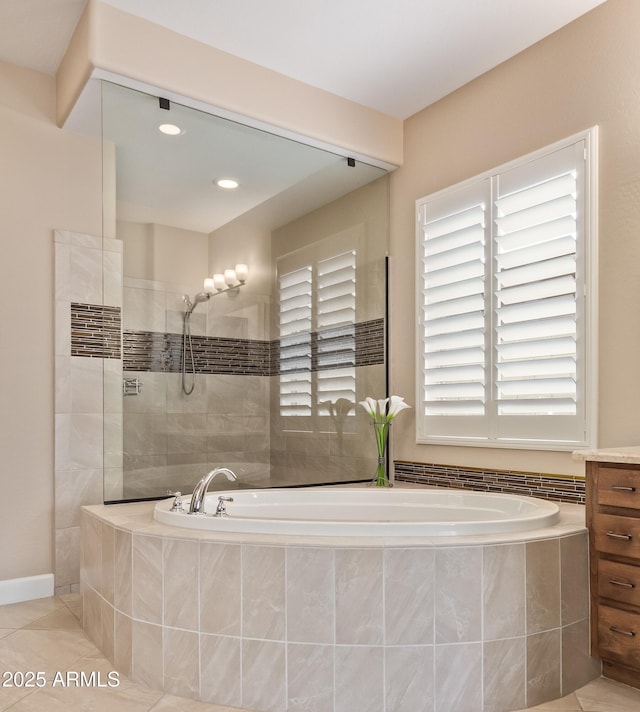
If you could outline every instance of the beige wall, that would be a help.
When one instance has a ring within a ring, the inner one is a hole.
[[[39,73],[0,63],[0,186],[1,190],[0,253],[0,309],[2,329],[0,360],[0,466],[2,489],[11,504],[5,507],[0,518],[0,540],[3,544],[0,560],[0,580],[53,572],[53,481],[54,459],[53,430],[53,228],[59,228],[100,235],[101,231],[101,168],[100,147],[98,141],[59,130],[54,124],[54,80]]]
[[[405,122],[405,164],[391,177],[391,329],[391,377],[393,390],[415,403],[414,354],[414,243],[415,237],[414,200],[596,124],[600,126],[599,212],[600,268],[600,321],[598,446],[635,445],[640,437],[640,365],[640,238],[640,47],[637,30],[640,25],[640,4],[634,0],[609,0],[598,8]],[[425,462],[518,469],[537,472],[582,474],[583,466],[564,453],[416,445],[414,427],[408,416],[396,430],[395,458]]]

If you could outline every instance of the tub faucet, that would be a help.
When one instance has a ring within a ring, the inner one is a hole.
[[[223,467],[219,467],[212,470],[200,480],[194,489],[189,508],[189,514],[205,515],[205,499],[209,485],[218,473],[224,473],[229,481],[236,481],[237,477],[230,469]]]

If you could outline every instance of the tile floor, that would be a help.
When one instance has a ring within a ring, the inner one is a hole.
[[[233,712],[234,708],[202,703],[150,690],[121,676],[117,687],[109,687],[109,674],[113,668],[83,633],[79,623],[80,600],[77,594],[0,606],[0,675],[6,671],[41,672],[43,684],[40,688],[0,687],[0,711],[23,712],[120,712]],[[605,679],[599,679],[567,697],[533,708],[538,712],[640,712],[640,691]],[[100,673],[100,677],[94,676],[93,683],[100,682],[103,686],[76,687],[71,677],[65,687],[65,675],[55,676],[61,671]]]

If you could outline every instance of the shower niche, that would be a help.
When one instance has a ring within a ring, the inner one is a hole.
[[[165,497],[169,491],[191,492],[196,482],[213,467],[229,466],[238,476],[237,487],[275,487],[369,480],[375,471],[374,444],[368,418],[357,403],[366,396],[386,396],[385,340],[388,185],[386,170],[226,119],[107,82],[102,82],[102,123],[104,154],[105,230],[122,242],[122,357],[105,365],[105,502]],[[234,179],[237,188],[220,188],[219,179]],[[169,135],[158,127],[173,126]]]

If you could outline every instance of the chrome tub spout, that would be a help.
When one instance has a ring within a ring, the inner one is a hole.
[[[194,489],[189,508],[189,514],[205,515],[205,499],[209,485],[214,478],[220,473],[224,474],[229,481],[237,481],[237,476],[229,469],[224,467],[220,467],[212,470],[200,480]]]

